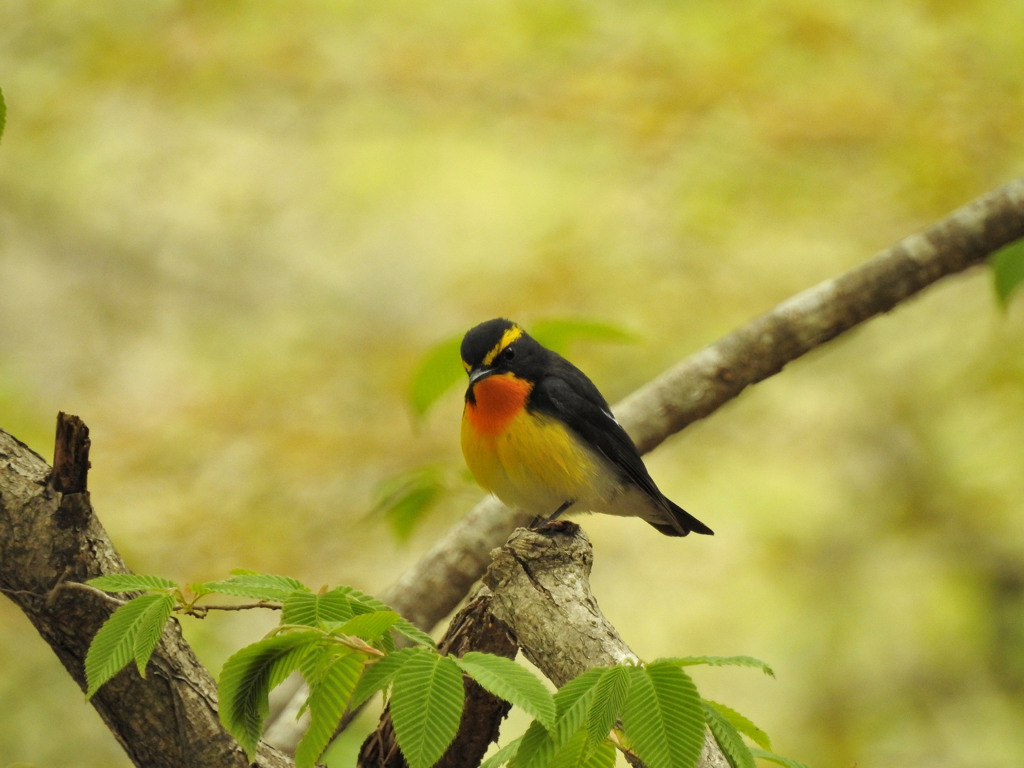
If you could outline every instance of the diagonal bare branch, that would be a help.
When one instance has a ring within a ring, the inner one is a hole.
[[[980,264],[1001,247],[1024,237],[1024,180],[1024,176],[972,201],[931,226],[896,243],[853,270],[801,292],[666,371],[615,406],[614,412],[642,452],[646,452],[695,421],[704,418],[754,384],[780,371],[788,363],[879,314],[889,311],[936,281]],[[480,501],[419,560],[381,595],[383,601],[427,631],[450,613],[482,575],[490,562],[490,552],[503,544],[514,528],[528,524],[531,516],[506,507],[491,496]],[[277,718],[274,743],[287,750],[300,736],[294,725]]]
[[[902,240],[851,271],[799,293],[687,359],[634,392],[615,407],[615,414],[644,453],[695,421],[708,416],[750,386],[780,371],[785,365],[870,318],[890,310],[938,280],[981,263],[996,250],[1024,236],[1024,176],[973,201],[928,228]],[[424,629],[432,627],[453,609],[488,566],[490,550],[502,545],[514,527],[528,523],[528,517],[489,498],[480,502],[381,596],[384,600]]]

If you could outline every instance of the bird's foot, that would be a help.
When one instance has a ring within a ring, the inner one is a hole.
[[[535,531],[553,522],[564,512],[575,503],[575,499],[569,499],[561,504],[551,515],[546,518],[536,517],[530,522],[529,529]]]

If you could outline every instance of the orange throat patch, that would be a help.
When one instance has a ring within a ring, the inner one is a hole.
[[[495,437],[501,434],[512,420],[524,407],[533,385],[529,381],[517,378],[511,374],[495,374],[481,380],[473,385],[474,404],[467,400],[465,414],[467,419],[478,434]]]

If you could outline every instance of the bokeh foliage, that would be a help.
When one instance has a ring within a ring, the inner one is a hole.
[[[636,345],[573,344],[568,351],[614,401],[665,367],[782,298],[848,267],[1024,169],[1024,3],[894,2],[515,2],[243,3],[13,0],[0,7],[0,82],[8,109],[0,163],[0,424],[47,455],[57,409],[80,414],[93,430],[93,499],[115,542],[137,570],[195,582],[239,566],[378,592],[478,496],[468,485],[445,496],[431,521],[401,546],[368,513],[379,482],[411,467],[446,466],[458,478],[458,395],[446,395],[421,422],[405,406],[409,378],[427,348],[485,318],[590,317],[635,332]],[[707,694],[734,704],[774,735],[776,749],[816,765],[1018,765],[1024,758],[1024,472],[1024,320],[1019,300],[1001,312],[987,275],[977,271],[947,283],[785,371],[657,451],[649,463],[667,493],[717,530],[714,540],[666,540],[633,520],[583,519],[596,551],[594,587],[604,609],[643,656],[750,653],[771,661],[780,678],[767,690],[743,677]],[[26,621],[0,602],[0,683],[2,759],[43,765],[118,766],[128,762]],[[213,668],[264,628],[240,618],[232,635],[192,633]]]

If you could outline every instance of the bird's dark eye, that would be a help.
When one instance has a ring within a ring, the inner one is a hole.
[[[503,351],[501,356],[503,360],[507,362],[513,360],[515,357],[515,349],[511,347],[506,347]]]

